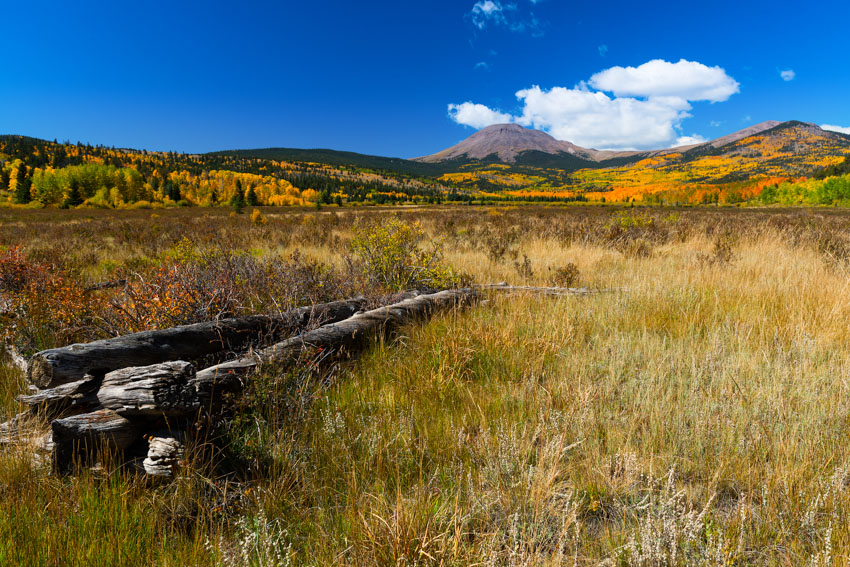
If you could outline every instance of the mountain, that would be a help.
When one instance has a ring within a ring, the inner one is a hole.
[[[758,195],[765,186],[817,175],[839,166],[850,153],[850,136],[822,129],[814,124],[797,121],[778,122],[768,121],[711,141],[687,146],[648,151],[602,151],[580,148],[512,126],[507,137],[501,128],[483,130],[455,147],[425,159],[449,156],[457,163],[466,159],[466,164],[456,171],[444,174],[437,180],[484,193],[500,193],[518,198],[582,198],[611,201],[666,199],[670,202],[708,202],[712,199],[738,202]],[[513,158],[512,162],[500,161],[499,155]],[[487,155],[485,159],[475,159],[476,155]]]
[[[580,169],[619,166],[651,158],[673,155],[695,156],[720,155],[715,151],[726,147],[730,152],[740,154],[742,149],[732,147],[738,142],[755,137],[775,141],[785,131],[790,128],[799,130],[814,140],[813,144],[799,144],[793,152],[796,156],[802,154],[805,148],[832,140],[840,146],[846,145],[850,138],[844,135],[824,130],[814,124],[792,121],[787,122],[767,121],[710,141],[686,146],[644,151],[621,151],[584,148],[567,141],[561,141],[544,132],[525,128],[516,124],[499,124],[484,128],[457,144],[440,152],[413,160],[424,163],[467,162],[504,163],[525,166],[556,168],[572,171]]]
[[[516,124],[497,124],[482,129],[456,145],[435,154],[414,159],[419,162],[432,163],[456,160],[487,160],[514,163],[521,154],[528,152],[537,152],[556,155],[563,154],[586,161],[595,161],[590,151],[565,141],[560,141],[545,132],[525,128]]]

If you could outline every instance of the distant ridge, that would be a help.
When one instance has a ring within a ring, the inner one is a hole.
[[[664,156],[670,154],[705,155],[727,147],[754,136],[771,136],[771,132],[795,128],[819,138],[848,141],[850,137],[834,132],[824,130],[815,124],[796,121],[766,121],[713,140],[686,146],[643,151],[618,151],[583,148],[567,141],[561,141],[544,132],[523,127],[517,124],[498,124],[481,129],[456,145],[434,154],[414,159],[421,163],[468,162],[472,161],[497,162],[520,165],[561,168],[569,171],[581,168],[594,168],[628,164],[650,157]]]
[[[386,157],[363,154],[352,152],[326,149],[268,148],[258,149],[226,150],[205,154],[213,156],[228,156],[283,161],[311,162],[339,166],[351,166],[380,171],[390,171],[409,175],[430,176],[438,176],[445,172],[445,166],[437,164],[419,162],[400,158]]]

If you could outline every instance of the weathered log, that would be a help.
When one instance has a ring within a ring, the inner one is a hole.
[[[303,352],[319,348],[336,352],[351,351],[363,346],[377,335],[385,336],[402,325],[418,319],[429,317],[435,312],[447,309],[474,301],[479,296],[474,289],[465,288],[415,296],[397,303],[354,315],[343,321],[323,326],[299,336],[293,337],[250,355],[201,370],[191,381],[199,392],[208,395],[217,389],[239,389],[241,377],[251,372],[261,363],[273,362],[284,366],[296,362]]]
[[[194,366],[190,363],[182,361],[174,361],[141,367],[131,367],[109,372],[105,376],[96,397],[102,407],[112,410],[125,417],[138,416],[185,416],[197,412],[201,406],[201,401],[194,386],[189,384],[189,380],[195,376]]]
[[[33,428],[31,427],[32,417],[28,412],[23,412],[18,414],[11,419],[0,424],[0,444],[15,444],[31,439]]]
[[[548,287],[532,286],[522,286],[510,285],[506,283],[484,284],[476,287],[487,290],[510,292],[527,292],[553,296],[580,295],[587,295],[626,290],[619,288],[612,289],[578,288]]]
[[[22,412],[10,420],[0,424],[0,446],[15,446],[23,450],[23,453],[32,458],[33,465],[39,468],[49,464],[54,447],[52,439],[52,433],[49,428],[45,428],[43,421],[35,418],[30,412]]]
[[[32,356],[28,366],[28,380],[39,388],[50,388],[80,379],[87,374],[102,375],[113,370],[134,366],[142,366],[175,360],[191,360],[226,351],[240,351],[258,343],[264,337],[278,338],[304,329],[312,322],[325,323],[343,320],[358,311],[366,302],[362,297],[348,300],[298,308],[279,316],[255,316],[225,319],[155,331],[147,331],[114,338],[42,351]]]
[[[20,353],[17,348],[9,344],[4,345],[4,350],[8,357],[12,365],[21,370],[25,372],[27,371],[27,362],[25,358]]]
[[[169,432],[158,432],[145,436],[149,445],[147,456],[142,463],[144,471],[149,475],[164,479],[170,479],[176,474],[180,467],[180,462],[185,452],[185,434]]]
[[[56,420],[51,423],[53,437],[55,465],[59,471],[67,471],[77,458],[84,463],[102,451],[119,451],[127,448],[139,439],[139,428],[134,423],[110,409],[103,409],[96,411]]]
[[[95,394],[101,382],[99,378],[88,375],[81,380],[61,385],[51,389],[42,390],[30,395],[22,395],[17,398],[19,402],[29,406],[32,413],[49,420],[57,418],[70,413],[80,413],[87,412],[97,407],[99,403]]]

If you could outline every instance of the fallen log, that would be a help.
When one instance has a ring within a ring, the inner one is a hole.
[[[51,424],[55,464],[59,471],[67,471],[76,460],[85,463],[102,451],[120,451],[126,449],[139,439],[139,427],[128,419],[109,409],[103,409],[93,412],[54,420]]]
[[[31,427],[32,417],[28,412],[23,412],[18,414],[6,422],[0,423],[0,445],[9,444],[13,444],[28,440],[32,435],[33,428]]]
[[[61,385],[54,388],[39,391],[35,394],[18,396],[18,401],[30,407],[31,413],[49,420],[57,418],[69,413],[83,413],[96,408],[99,403],[95,394],[102,380],[90,375],[88,375],[81,380]]]
[[[553,296],[580,295],[588,295],[618,291],[627,291],[619,288],[609,289],[600,289],[583,287],[581,288],[574,288],[530,286],[522,286],[510,285],[506,283],[496,283],[494,284],[484,284],[476,286],[477,288],[487,290],[510,292],[527,292]]]
[[[17,348],[9,344],[4,345],[4,350],[8,356],[11,364],[20,370],[26,372],[27,370],[27,362],[25,358],[20,353]]]
[[[124,417],[141,416],[157,417],[184,416],[197,412],[201,407],[201,401],[195,388],[189,382],[195,375],[194,365],[183,361],[174,361],[142,367],[130,367],[107,373],[96,395],[97,400],[103,408],[112,410]]]
[[[240,389],[241,377],[251,372],[261,363],[273,362],[284,366],[296,362],[304,351],[315,349],[331,350],[337,352],[354,350],[362,346],[377,335],[385,336],[402,325],[413,321],[431,316],[435,312],[472,302],[478,298],[477,292],[469,287],[416,296],[391,305],[360,313],[338,323],[328,324],[299,336],[291,338],[247,356],[200,370],[191,382],[201,394],[211,398],[213,391]]]
[[[109,339],[41,351],[30,359],[27,371],[29,382],[40,388],[49,388],[82,379],[86,374],[99,375],[125,367],[143,366],[173,360],[192,360],[222,352],[243,350],[259,342],[261,337],[278,337],[304,329],[312,322],[326,323],[342,320],[357,312],[367,302],[363,297],[354,299],[298,308],[276,317],[258,316],[231,318],[155,331],[147,331]]]

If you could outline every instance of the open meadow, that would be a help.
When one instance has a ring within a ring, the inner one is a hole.
[[[196,435],[174,481],[157,484],[121,468],[115,455],[98,468],[59,476],[37,461],[25,443],[0,447],[0,565],[42,566],[493,565],[849,565],[850,554],[850,212],[835,209],[432,206],[387,208],[329,206],[318,209],[264,208],[237,215],[219,207],[128,211],[0,209],[0,336],[23,353],[79,342],[233,315],[280,312],[293,307],[363,295],[371,302],[414,286],[432,288],[486,283],[590,288],[601,293],[558,297],[529,293],[484,292],[483,301],[410,326],[351,359],[282,371],[265,365],[223,417]],[[15,398],[26,391],[26,377],[7,358],[0,367],[0,422],[24,411]]]

